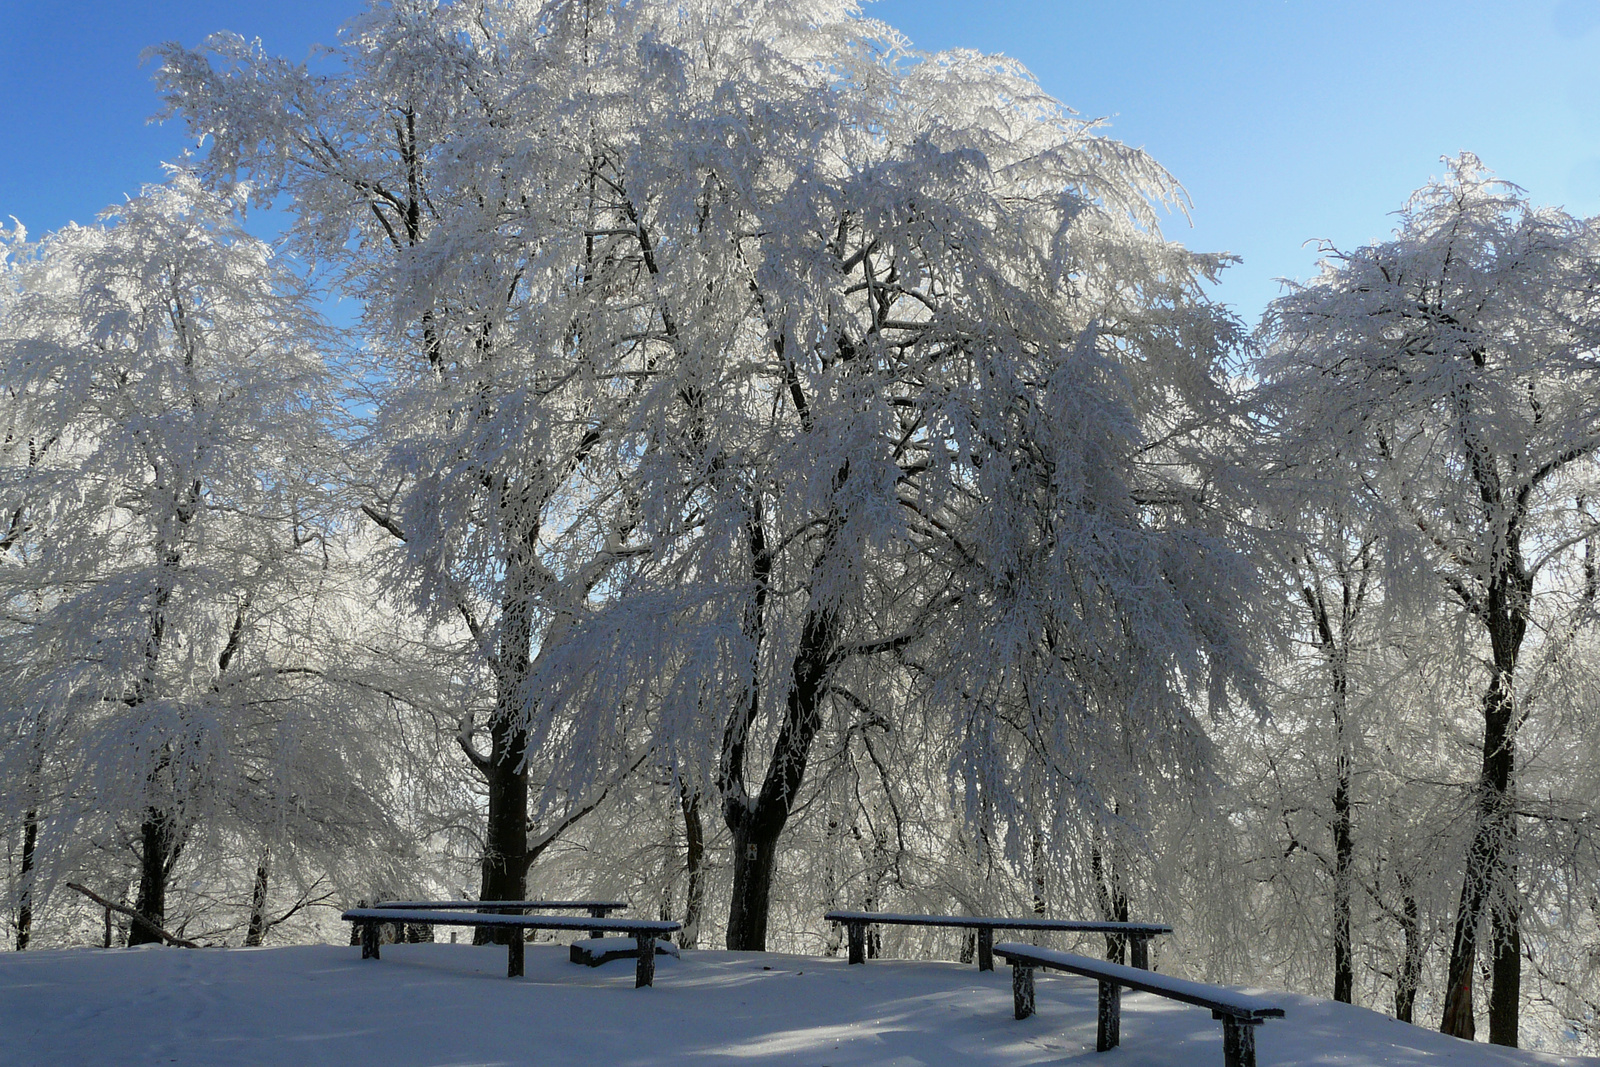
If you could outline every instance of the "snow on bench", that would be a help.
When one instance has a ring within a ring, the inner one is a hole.
[[[570,962],[596,967],[612,960],[626,958],[637,958],[640,951],[637,939],[628,937],[592,937],[572,942],[570,946]],[[654,950],[658,955],[662,954],[681,959],[680,949],[668,939],[653,939]]]
[[[1020,1020],[1034,1014],[1034,968],[1058,969],[1098,980],[1097,1051],[1105,1051],[1120,1044],[1120,997],[1122,985],[1212,1010],[1213,1017],[1223,1023],[1224,1067],[1256,1067],[1254,1028],[1269,1017],[1284,1017],[1284,1010],[1267,999],[1221,987],[1155,973],[1089,957],[1009,942],[994,946],[994,952],[1013,966],[1014,1017]]]
[[[342,920],[361,924],[362,959],[379,959],[378,925],[389,922],[478,927],[507,930],[512,934],[508,946],[508,977],[521,977],[524,972],[524,932],[528,930],[609,931],[632,935],[638,953],[636,988],[653,985],[655,948],[654,939],[667,936],[682,928],[679,922],[630,919],[604,919],[588,916],[512,915],[425,909],[388,908],[352,908],[341,915]]]
[[[978,966],[981,971],[993,971],[993,933],[995,929],[1113,934],[1125,936],[1129,942],[1133,967],[1148,969],[1148,942],[1154,936],[1172,933],[1172,927],[1160,924],[1023,918],[948,916],[836,910],[825,913],[824,920],[846,924],[849,938],[849,964],[865,963],[865,928],[869,924],[951,927],[976,929]]]
[[[520,914],[538,910],[583,910],[597,918],[605,918],[610,912],[628,909],[629,903],[620,901],[578,900],[509,901],[459,900],[439,901],[381,901],[369,906],[378,909],[471,910],[489,914]],[[591,931],[591,938],[603,937],[603,931]],[[358,907],[368,906],[358,902]]]

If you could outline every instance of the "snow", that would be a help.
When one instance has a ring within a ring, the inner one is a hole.
[[[1015,1021],[1008,971],[985,973],[954,963],[880,960],[850,968],[842,959],[699,950],[659,961],[655,988],[633,989],[633,963],[620,961],[593,969],[570,964],[564,944],[529,945],[524,979],[505,979],[503,948],[440,944],[385,945],[382,961],[361,961],[356,947],[321,945],[257,949],[79,949],[0,954],[0,1055],[8,1065],[137,1064],[476,1067],[518,1064],[683,1067],[713,1063],[787,1064],[817,1067],[1080,1064],[1102,1067],[1181,1067],[1221,1064],[1221,1026],[1205,1011],[1135,992],[1124,996],[1121,1049],[1095,1054],[1095,982],[1068,976],[1039,976],[1035,1017]],[[1465,1043],[1366,1010],[1302,996],[1274,993],[1289,1017],[1268,1022],[1257,1032],[1260,1067],[1495,1067],[1514,1064],[1600,1065],[1600,1059],[1562,1058]]]
[[[596,956],[604,955],[608,953],[637,953],[637,940],[632,937],[600,937],[579,939],[571,943],[572,947],[581,948]],[[668,939],[658,938],[654,940],[657,957],[664,954],[675,957],[682,955],[680,949]]]

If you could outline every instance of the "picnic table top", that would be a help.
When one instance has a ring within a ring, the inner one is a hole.
[[[971,928],[994,928],[1047,931],[1052,930],[1077,932],[1149,935],[1172,933],[1172,927],[1162,924],[1043,919],[1038,918],[947,916],[838,910],[826,912],[824,919],[837,922],[875,922],[896,925],[914,925]]]
[[[527,929],[572,930],[580,931],[605,930],[639,934],[661,935],[681,930],[681,923],[673,921],[603,918],[588,916],[531,916],[466,912],[452,912],[442,915],[436,910],[385,908],[357,908],[345,911],[340,918],[345,921],[403,922],[440,925],[521,927]]]
[[[603,908],[610,910],[624,909],[630,906],[627,902],[594,900],[536,900],[514,901],[486,900],[445,900],[441,901],[381,901],[367,906],[376,909],[430,909],[449,910],[487,908],[548,909]]]
[[[1283,1008],[1264,998],[1213,985],[1193,981],[1094,958],[1020,943],[1004,942],[994,946],[994,954],[1012,962],[1033,962],[1090,977],[1114,981],[1119,984],[1203,1007],[1232,1016],[1250,1018],[1282,1017],[1285,1013]]]

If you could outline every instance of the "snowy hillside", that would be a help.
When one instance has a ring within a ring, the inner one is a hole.
[[[362,963],[357,949],[326,945],[247,950],[71,950],[0,954],[0,1062],[23,1065],[193,1064],[384,1065],[685,1065],[715,1063],[789,1064],[810,1067],[1079,1064],[1113,1067],[1173,1067],[1222,1063],[1220,1027],[1206,1012],[1134,993],[1125,996],[1122,1049],[1096,1055],[1093,983],[1054,975],[1038,982],[1038,1015],[1021,1023],[1012,1019],[1008,970],[988,974],[954,963],[881,961],[851,968],[840,959],[701,951],[659,960],[656,987],[635,991],[631,961],[617,961],[593,970],[570,964],[565,946],[529,945],[525,979],[505,979],[503,949],[429,944],[385,946],[383,961]],[[1262,1026],[1258,1040],[1260,1067],[1560,1064],[1600,1066],[1600,1059],[1562,1058],[1462,1042],[1364,1010],[1283,993],[1289,1016]]]

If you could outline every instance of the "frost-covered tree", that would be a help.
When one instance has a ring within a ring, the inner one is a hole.
[[[1600,447],[1600,229],[1558,211],[1532,209],[1516,188],[1493,178],[1469,154],[1450,161],[1450,176],[1418,191],[1404,209],[1394,239],[1346,253],[1330,249],[1320,277],[1280,298],[1269,310],[1265,395],[1287,462],[1307,470],[1323,464],[1331,492],[1345,495],[1383,537],[1389,595],[1401,600],[1443,596],[1458,614],[1459,658],[1481,665],[1481,764],[1470,794],[1471,841],[1464,854],[1442,1023],[1446,1033],[1474,1035],[1473,986],[1481,927],[1488,924],[1494,985],[1489,1000],[1490,1040],[1516,1044],[1523,956],[1519,739],[1538,707],[1529,687],[1528,655],[1564,657],[1564,633],[1593,626],[1593,602],[1572,596],[1571,562],[1595,533],[1596,454]]]
[[[0,654],[12,673],[3,709],[7,742],[0,760],[7,812],[20,811],[36,869],[47,850],[58,878],[85,846],[132,854],[138,871],[134,909],[158,926],[165,920],[171,878],[184,856],[230,833],[256,847],[287,837],[308,844],[319,834],[347,847],[352,835],[386,825],[369,789],[383,786],[338,686],[328,685],[315,609],[333,577],[327,538],[330,438],[319,325],[301,286],[235,219],[233,202],[204,191],[191,173],[177,171],[87,227],[71,226],[28,248],[12,244],[0,306],[5,458],[0,500],[10,530],[0,582],[6,625]],[[129,942],[150,941],[152,932],[135,924]]]
[[[161,75],[169,101],[196,133],[211,139],[206,165],[212,179],[253,178],[258,198],[286,197],[298,245],[362,305],[372,359],[367,371],[374,471],[363,511],[405,545],[405,563],[391,579],[412,591],[431,623],[466,627],[473,662],[457,668],[480,680],[492,697],[467,703],[458,729],[459,746],[484,780],[487,803],[480,890],[483,899],[522,899],[529,866],[551,839],[589,811],[648,751],[624,735],[589,753],[595,780],[577,791],[538,772],[549,763],[530,743],[529,721],[546,713],[527,679],[614,568],[634,554],[629,486],[618,475],[626,422],[643,369],[630,315],[634,269],[607,253],[615,238],[599,231],[603,112],[573,113],[571,93],[588,87],[595,25],[609,17],[581,3],[490,3],[377,5],[350,23],[316,72],[271,58],[237,37],[217,36],[198,52],[167,46]],[[530,779],[545,786],[536,827],[530,821]],[[611,85],[614,102],[625,100],[634,87]]]
[[[1199,281],[1218,265],[1159,238],[1155,211],[1180,195],[1159,167],[1074,119],[1011,61],[962,53],[923,57],[849,4],[637,5],[612,12],[602,87],[630,86],[628,109],[574,77],[575,112],[599,123],[597,235],[608,259],[631,268],[629,329],[645,391],[637,403],[637,537],[652,548],[534,677],[583,710],[566,736],[536,718],[533,729],[583,762],[594,739],[651,732],[717,798],[734,841],[728,946],[764,948],[781,835],[804,793],[809,766],[860,727],[934,720],[960,741],[949,764],[929,772],[957,784],[973,821],[995,818],[1017,845],[1082,803],[1099,804],[1114,777],[1194,772],[1206,756],[1190,687],[1245,674],[1236,621],[1245,599],[1235,555],[1207,530],[1204,487],[1195,480],[1198,427],[1225,405],[1216,374],[1233,326],[1199,295]]]
[[[369,330],[395,359],[382,396],[391,482],[368,509],[410,547],[421,600],[476,632],[497,691],[484,753],[463,737],[491,785],[483,894],[513,896],[527,864],[526,767],[549,762],[546,796],[593,797],[652,745],[692,796],[716,797],[734,844],[728,944],[763,947],[779,841],[819,743],[866,722],[937,718],[962,742],[945,769],[974,821],[995,820],[1014,848],[1082,804],[1100,805],[1113,778],[1195,773],[1207,750],[1190,697],[1245,672],[1237,625],[1245,574],[1210,528],[1197,432],[1226,402],[1216,376],[1235,329],[1198,291],[1219,263],[1162,240],[1157,213],[1182,195],[1160,167],[1072,117],[1012,61],[963,53],[922,56],[850,3],[480,3],[378,7],[348,26],[330,74],[274,62],[236,38],[164,53],[169,100],[210,143],[210,173],[290,195],[303,241],[367,302]]]

